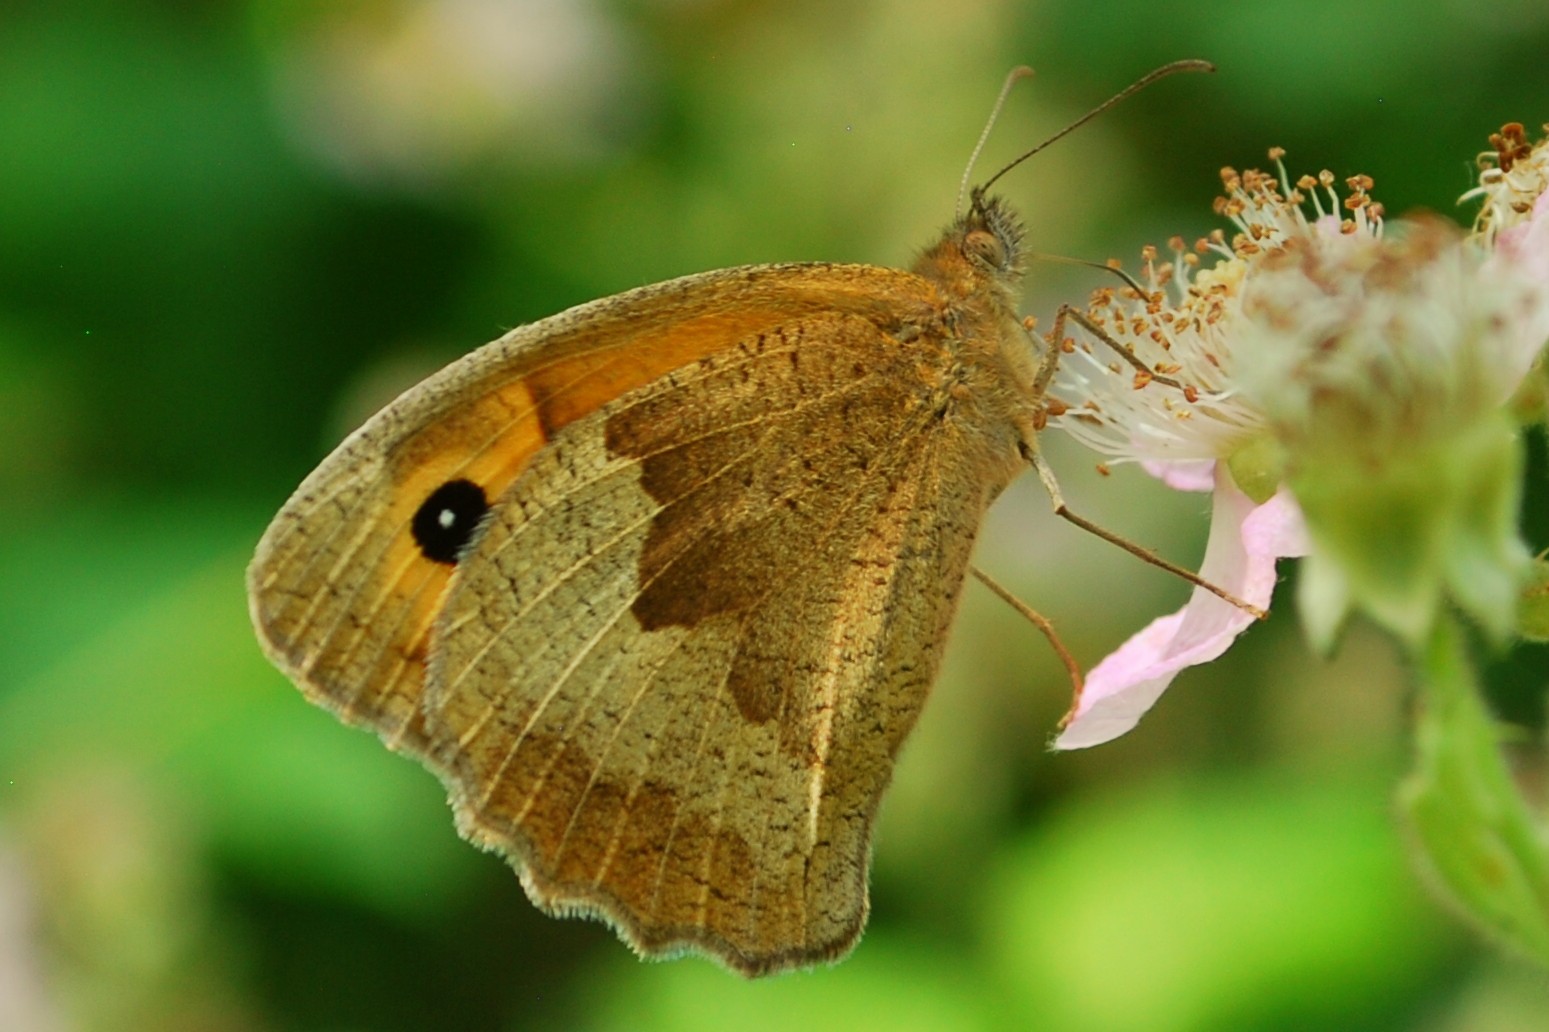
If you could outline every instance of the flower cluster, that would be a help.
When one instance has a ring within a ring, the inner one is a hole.
[[[1169,261],[1150,248],[1135,286],[1098,290],[1062,349],[1051,401],[1052,423],[1114,461],[1135,461],[1176,489],[1214,491],[1211,533],[1201,575],[1255,606],[1268,607],[1278,558],[1306,555],[1297,603],[1313,643],[1327,648],[1351,611],[1364,613],[1412,645],[1426,634],[1443,603],[1455,604],[1497,638],[1511,633],[1527,554],[1516,530],[1522,448],[1506,403],[1549,339],[1549,144],[1529,145],[1519,125],[1497,134],[1476,190],[1484,205],[1472,233],[1435,218],[1386,219],[1364,175],[1339,181],[1328,171],[1291,182],[1274,150],[1275,174],[1225,169],[1216,211],[1236,228],[1230,239],[1219,230],[1190,249],[1175,237]],[[1203,589],[1183,609],[1155,621],[1093,669],[1055,744],[1063,749],[1098,744],[1132,728],[1180,669],[1218,657],[1252,618]],[[1155,376],[1121,361],[1121,350],[1139,359]]]

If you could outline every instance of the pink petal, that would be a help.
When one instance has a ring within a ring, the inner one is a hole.
[[[1489,278],[1501,277],[1503,264],[1508,268],[1514,267],[1533,290],[1528,302],[1517,316],[1516,335],[1505,357],[1507,368],[1502,371],[1508,394],[1514,390],[1531,367],[1549,337],[1549,298],[1544,285],[1549,283],[1549,192],[1538,197],[1529,220],[1499,232],[1496,241],[1496,250],[1482,272]]]
[[[1144,471],[1176,490],[1205,492],[1213,490],[1216,461],[1212,459],[1197,460],[1144,460],[1140,463]]]
[[[1549,279],[1549,193],[1545,193],[1535,201],[1532,214],[1527,221],[1501,231],[1497,236],[1496,251],[1523,265],[1529,276],[1537,280]]]
[[[1086,678],[1085,684],[1052,747],[1059,749],[1081,748],[1103,743],[1129,731],[1156,701],[1181,669],[1218,658],[1254,618],[1208,591],[1196,588],[1186,607],[1157,619],[1097,665]],[[1267,609],[1275,583],[1275,563],[1278,558],[1306,555],[1308,546],[1300,511],[1284,489],[1258,507],[1237,488],[1224,468],[1217,468],[1211,531],[1200,575],[1255,606]]]

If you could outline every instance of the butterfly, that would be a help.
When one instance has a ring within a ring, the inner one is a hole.
[[[542,910],[604,918],[643,956],[697,950],[748,976],[835,959],[853,947],[867,919],[871,828],[898,754],[935,679],[982,518],[995,497],[1036,459],[1051,363],[1015,305],[1024,256],[1022,226],[1008,204],[982,189],[908,271],[860,264],[769,264],[709,272],[627,291],[511,331],[412,387],[350,435],[299,487],[266,530],[247,575],[251,614],[264,650],[311,700],[422,762],[445,783],[461,835],[508,858]]]

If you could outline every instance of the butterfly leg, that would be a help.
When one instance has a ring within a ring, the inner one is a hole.
[[[1175,575],[1196,586],[1212,593],[1258,619],[1267,619],[1267,612],[1241,599],[1190,570],[1166,559],[1152,551],[1074,513],[1067,506],[1053,472],[1036,448],[1023,447],[1024,459],[1033,467],[1050,498],[1057,516],[1134,555],[1139,559]]]
[[[1046,389],[1052,381],[1059,353],[1065,349],[1064,325],[1067,319],[1077,324],[1104,344],[1135,370],[1137,388],[1154,382],[1190,394],[1196,389],[1153,369],[1135,354],[1132,349],[1118,341],[1082,311],[1069,305],[1062,305],[1058,311],[1050,337],[1051,360],[1046,363],[1047,376],[1040,370],[1039,384]]]
[[[1116,340],[1082,311],[1069,305],[1061,305],[1057,312],[1051,332],[1043,338],[1044,355],[1032,388],[1032,396],[1040,400],[1039,410],[1034,419],[1034,429],[1042,430],[1049,415],[1061,413],[1067,407],[1056,399],[1052,405],[1049,390],[1058,371],[1060,355],[1076,345],[1064,335],[1066,320],[1074,322],[1105,344],[1136,370],[1136,388],[1156,383],[1177,389],[1193,400],[1197,390],[1151,368],[1128,347]],[[1030,337],[1036,339],[1033,320],[1029,318],[1023,324]]]
[[[1051,621],[1028,605],[977,565],[972,565],[971,570],[976,578],[1037,628],[1047,639],[1066,669],[1074,690],[1076,699],[1080,697],[1083,687],[1083,679],[1079,664],[1060,639]]]

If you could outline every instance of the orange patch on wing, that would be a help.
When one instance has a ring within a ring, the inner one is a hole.
[[[397,644],[404,658],[422,661],[427,647],[428,630],[439,613],[454,567],[425,559],[410,527],[416,511],[433,492],[450,480],[465,479],[478,485],[493,503],[525,469],[547,440],[532,393],[520,380],[491,393],[408,439],[395,459],[393,474],[397,485],[383,523],[395,528],[389,545],[377,567],[378,571],[414,570],[417,576],[379,585],[379,590],[391,595],[407,596],[407,612],[400,621]]]
[[[652,383],[673,370],[693,363],[771,327],[789,315],[766,309],[754,309],[749,312],[713,312],[666,327],[646,329],[631,337],[626,346],[579,353],[533,371],[524,380],[539,405],[542,427],[550,434],[593,412],[631,390]]]

